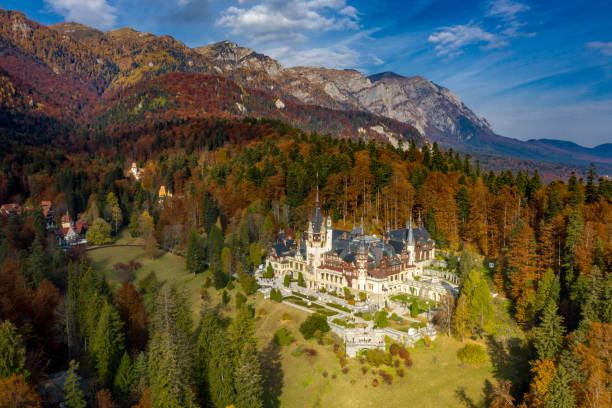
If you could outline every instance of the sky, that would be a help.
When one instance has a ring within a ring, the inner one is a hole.
[[[20,10],[29,17],[44,24],[75,21],[104,30],[128,26],[159,35],[170,35],[192,47],[205,45],[227,39],[275,58],[285,66],[305,65],[355,69],[367,75],[385,71],[392,71],[405,76],[420,75],[452,91],[479,116],[486,118],[498,134],[519,139],[553,138],[573,141],[587,147],[612,141],[612,1],[465,0],[461,1],[435,0],[171,0],[0,0],[2,8]]]

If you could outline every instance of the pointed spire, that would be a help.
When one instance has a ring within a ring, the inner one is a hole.
[[[411,244],[414,243],[414,236],[412,222],[412,215],[411,215],[409,223],[408,236],[407,242]]]
[[[319,204],[319,187],[317,184],[316,197],[316,203],[318,207]]]

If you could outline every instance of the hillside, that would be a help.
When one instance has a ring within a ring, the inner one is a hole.
[[[94,115],[101,115],[100,102],[109,107],[108,100],[121,105],[120,99],[130,87],[138,89],[152,85],[151,81],[173,73],[218,75],[232,80],[240,89],[226,100],[207,97],[202,100],[182,100],[183,106],[168,104],[163,108],[169,117],[171,109],[180,109],[173,114],[180,117],[215,115],[254,116],[282,120],[308,131],[324,132],[340,137],[372,137],[395,144],[407,135],[420,142],[425,139],[438,142],[442,147],[477,154],[498,157],[495,161],[508,157],[545,163],[563,163],[583,170],[593,161],[604,173],[612,173],[612,155],[609,147],[588,149],[574,144],[539,140],[521,141],[497,135],[486,120],[477,116],[452,92],[420,76],[407,77],[387,72],[366,77],[358,71],[330,69],[319,67],[284,67],[277,61],[254,50],[226,41],[193,49],[169,36],[159,36],[126,28],[104,32],[76,23],[61,23],[48,27],[28,19],[21,12],[0,10],[0,63],[4,98],[0,101],[7,110],[28,117],[33,115],[54,120],[76,120],[84,124]],[[242,101],[247,94],[256,96],[246,102]],[[542,167],[557,169],[557,165],[542,164]],[[173,88],[171,93],[190,94]],[[198,108],[186,108],[190,104]]]

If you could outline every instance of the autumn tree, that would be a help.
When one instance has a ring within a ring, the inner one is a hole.
[[[93,245],[102,245],[112,243],[111,232],[111,228],[109,224],[101,218],[97,218],[87,231],[86,238],[89,243]]]
[[[10,377],[0,379],[0,408],[42,408],[40,397],[35,391],[33,387],[28,384],[22,375],[14,375]]]
[[[137,290],[133,283],[124,281],[115,296],[114,302],[122,322],[124,323],[125,332],[128,348],[133,351],[144,350],[148,339],[147,322],[147,315],[142,295]]]

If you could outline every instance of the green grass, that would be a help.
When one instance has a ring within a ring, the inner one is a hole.
[[[423,407],[459,407],[463,404],[457,395],[463,395],[477,406],[481,406],[484,399],[483,388],[486,380],[494,382],[490,362],[476,367],[462,365],[457,356],[457,351],[465,344],[441,335],[429,349],[423,346],[410,350],[414,364],[412,368],[403,367],[405,374],[401,379],[392,368],[386,371],[393,374],[393,382],[391,386],[384,384],[380,376],[369,372],[363,376],[357,359],[348,359],[348,374],[342,373],[339,361],[330,344],[319,345],[315,340],[305,341],[299,331],[299,325],[308,317],[307,313],[284,304],[265,300],[260,293],[248,296],[247,302],[254,306],[256,331],[267,392],[265,406],[292,407],[365,407],[388,408],[400,406]],[[185,269],[183,258],[170,254],[165,254],[155,259],[147,259],[140,247],[117,247],[92,250],[87,252],[94,264],[95,268],[105,273],[112,285],[118,284],[112,265],[118,262],[139,261],[143,267],[136,272],[136,281],[154,270],[159,280],[172,282],[186,291],[194,312],[194,324],[198,320],[202,304],[200,288],[208,273],[190,275]],[[294,334],[295,340],[289,347],[279,347],[273,339],[274,335],[281,327]],[[241,288],[236,281],[236,288],[228,292],[232,301],[220,312],[228,318],[234,314],[234,296]],[[206,292],[212,305],[220,302],[221,292],[209,287]],[[295,353],[296,349],[313,348],[317,353],[316,357],[309,357],[304,353]],[[134,242],[129,236],[121,235],[119,242],[124,243]],[[371,386],[373,378],[378,378],[380,385],[375,388]],[[283,314],[292,315],[290,320],[283,319]]]

